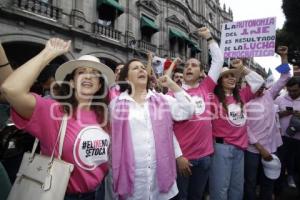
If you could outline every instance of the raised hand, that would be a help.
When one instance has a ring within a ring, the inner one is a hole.
[[[154,56],[152,52],[148,51],[147,54],[148,61],[149,60],[151,60],[152,61]]]
[[[173,84],[177,84],[169,77],[171,76],[165,75],[162,76],[158,78],[160,79],[158,79],[161,86],[162,85],[164,87],[170,88]]]
[[[206,27],[202,27],[198,29],[198,34],[205,39],[207,39],[211,37],[212,37],[212,36],[209,29]]]
[[[288,47],[286,46],[280,46],[277,48],[277,52],[280,56],[284,56],[288,54]]]
[[[181,61],[180,57],[176,57],[173,62],[176,64],[178,64],[182,63],[182,59]]]
[[[153,55],[153,53],[149,51],[147,53],[148,62],[147,60],[147,73],[151,76],[153,75],[156,80],[156,77],[152,67]]]
[[[62,55],[66,53],[70,50],[71,43],[70,39],[69,41],[65,41],[59,38],[52,38],[48,40],[45,47],[45,50],[52,54],[55,57]]]
[[[281,58],[281,63],[283,64],[287,64],[288,62],[288,47],[286,46],[278,46],[277,51],[278,55],[279,54]]]
[[[172,62],[169,68],[165,71],[165,75],[169,76],[170,77],[171,77],[173,70],[175,66],[175,65],[179,64],[183,61],[178,57],[176,57]]]
[[[241,59],[235,59],[231,61],[231,67],[235,69],[239,69],[243,67],[243,63]]]
[[[231,68],[239,70],[240,76],[244,76],[248,74],[249,72],[250,74],[250,70],[246,68],[243,64],[243,61],[240,59],[235,59],[231,61]]]

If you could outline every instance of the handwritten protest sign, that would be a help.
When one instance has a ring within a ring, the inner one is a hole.
[[[273,56],[275,52],[275,46],[276,20],[275,16],[270,18],[259,19],[249,20],[243,21],[233,22],[222,24],[221,47],[224,53],[224,58],[235,58],[252,57],[256,57]]]

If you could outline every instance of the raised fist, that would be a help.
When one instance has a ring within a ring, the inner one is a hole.
[[[56,57],[64,54],[68,52],[70,48],[71,44],[71,41],[65,41],[59,38],[52,38],[48,40],[44,49],[48,51]]]
[[[288,53],[288,47],[286,46],[280,46],[277,48],[277,52],[280,56],[284,55],[287,55]]]
[[[241,69],[243,67],[243,63],[241,59],[235,59],[231,61],[231,67],[237,69]]]
[[[199,31],[197,31],[200,36],[206,39],[210,38],[211,36],[212,38],[210,31],[207,27],[202,27],[197,30]]]

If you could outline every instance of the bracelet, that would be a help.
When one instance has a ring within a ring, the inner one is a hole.
[[[214,37],[210,37],[206,39],[207,41],[208,42],[214,39],[212,38]]]
[[[8,63],[7,63],[0,65],[0,69],[2,67],[8,66],[6,65],[10,65],[9,61]]]

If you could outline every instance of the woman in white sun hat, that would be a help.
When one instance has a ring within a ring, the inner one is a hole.
[[[50,156],[58,134],[62,118],[66,114],[68,115],[67,126],[63,147],[62,159],[75,165],[70,178],[65,199],[82,199],[87,200],[102,199],[103,191],[101,185],[107,172],[107,152],[110,140],[105,127],[105,110],[108,84],[112,84],[114,80],[114,75],[112,70],[100,62],[98,58],[88,55],[83,56],[78,59],[67,62],[61,65],[57,70],[55,76],[56,80],[61,85],[57,97],[60,100],[45,99],[36,94],[28,92],[30,88],[44,67],[55,58],[68,52],[71,43],[57,38],[53,38],[48,40],[44,49],[36,56],[20,67],[11,74],[2,85],[1,90],[13,108],[12,115],[13,120],[18,128],[24,129],[39,139],[41,147],[42,154]]]
[[[212,100],[212,110],[214,114],[212,122],[212,130],[215,141],[214,148],[214,154],[212,160],[212,165],[209,178],[210,184],[210,200],[238,200],[243,199],[244,167],[244,151],[247,147],[248,143],[246,129],[246,120],[245,111],[242,106],[256,96],[255,93],[261,86],[264,82],[263,78],[255,72],[244,67],[242,62],[239,58],[232,61],[233,70],[224,66],[214,92],[215,94]],[[244,88],[240,90],[237,84],[239,78],[244,75],[248,85]]]

